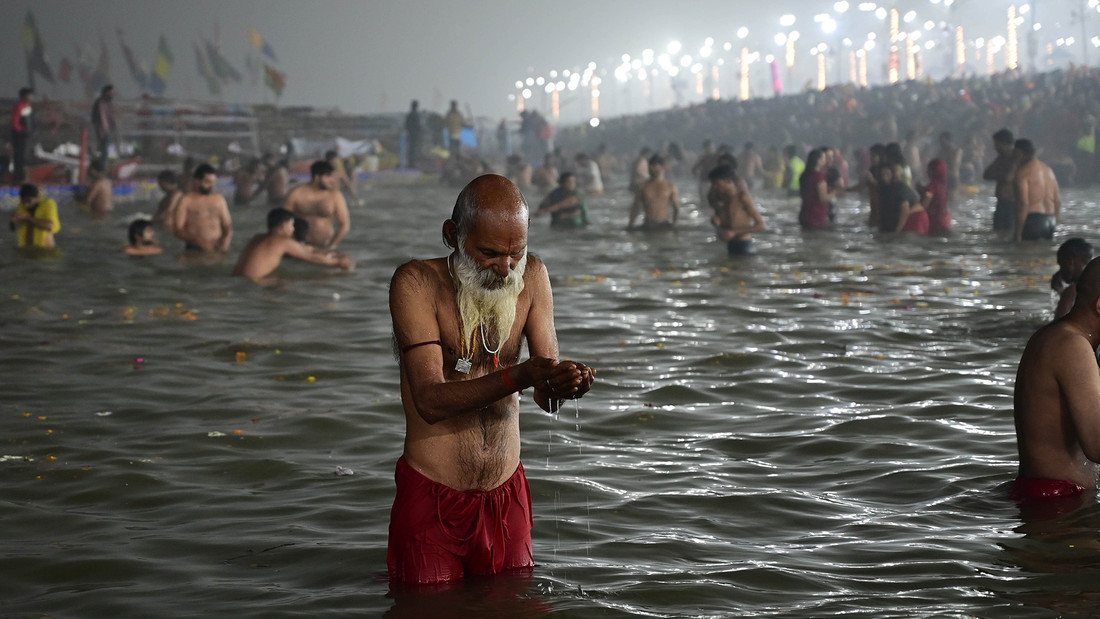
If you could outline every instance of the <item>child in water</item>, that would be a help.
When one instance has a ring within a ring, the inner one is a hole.
[[[156,238],[155,230],[152,225],[151,221],[147,219],[137,219],[130,224],[128,231],[128,235],[129,245],[124,247],[124,251],[127,255],[134,256],[147,256],[160,254],[163,251]]]

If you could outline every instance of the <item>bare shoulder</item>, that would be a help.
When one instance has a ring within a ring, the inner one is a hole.
[[[441,258],[427,260],[411,260],[399,266],[395,271],[391,279],[391,293],[399,289],[412,290],[421,290],[438,287],[441,279],[439,264],[446,260]]]

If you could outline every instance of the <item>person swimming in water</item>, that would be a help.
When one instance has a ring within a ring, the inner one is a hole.
[[[1054,319],[1060,318],[1069,312],[1076,300],[1076,283],[1085,267],[1093,259],[1093,246],[1083,239],[1075,237],[1068,240],[1061,245],[1057,251],[1057,262],[1060,269],[1051,276],[1051,289],[1059,295],[1059,300],[1055,308]]]

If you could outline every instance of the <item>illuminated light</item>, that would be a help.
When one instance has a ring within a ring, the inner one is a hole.
[[[872,32],[868,34],[868,40],[874,41],[877,40],[877,34],[873,32]]]
[[[957,26],[955,33],[955,49],[957,71],[959,75],[964,74],[966,61],[966,48],[963,27]]]
[[[667,49],[668,53],[674,55],[679,53],[682,48],[682,44],[678,41],[672,41],[667,45]]]
[[[863,49],[865,52],[869,52],[875,48],[876,44],[874,40],[869,40],[864,44]]]
[[[703,58],[709,58],[712,52],[712,49],[708,47],[705,47],[700,50],[700,56]]]
[[[555,87],[553,83],[547,83],[544,87],[544,91],[548,94],[549,94],[556,91]]]
[[[875,16],[881,20],[886,18],[888,14],[887,10],[883,7],[879,7],[875,9]]]
[[[935,27],[935,22],[929,20],[924,23],[924,28],[926,31],[930,31],[934,29]]]
[[[546,82],[545,78],[544,78],[540,76],[535,80],[535,84],[539,86],[543,86]]]
[[[587,66],[588,71],[594,71],[597,67],[597,66],[596,62],[592,61],[590,61]]]
[[[877,5],[873,2],[862,2],[858,5],[858,9],[863,12],[873,12],[877,10]]]
[[[1065,42],[1067,46],[1073,46],[1075,43],[1075,37],[1068,37]]]
[[[704,76],[700,73],[696,73],[695,86],[695,94],[700,95],[704,95]]]
[[[674,66],[669,69],[668,73],[670,77],[675,77],[679,75],[680,71],[679,67]]]
[[[594,121],[600,112],[599,103],[600,91],[594,82],[591,88],[590,103],[591,113]]]
[[[693,62],[692,57],[686,55],[680,58],[680,66],[684,68],[688,68]]]
[[[731,42],[725,42],[723,45],[723,49],[728,52],[731,51],[733,46]]]
[[[935,41],[931,40],[924,42],[924,48],[927,50],[932,50],[935,46]]]
[[[788,37],[787,40],[785,57],[786,65],[789,69],[794,66],[796,57],[794,44],[795,44],[796,39],[792,37]]]
[[[849,3],[845,0],[841,0],[834,3],[833,8],[838,13],[844,13],[850,9]]]
[[[704,41],[704,47],[711,47],[714,45],[715,41],[712,37],[707,37]]]
[[[701,63],[696,63],[692,65],[690,69],[693,74],[698,74],[702,72],[703,67]],[[702,94],[701,90],[698,94]]]
[[[1018,43],[1017,24],[1016,5],[1010,5],[1008,12],[1008,31],[1006,55],[1005,61],[1007,70],[1016,70],[1018,67]]]
[[[655,52],[651,49],[647,49],[642,51],[642,64],[646,66],[651,66],[654,60],[654,56]]]
[[[1024,4],[1020,6],[1019,11],[1020,15],[1025,15],[1029,13],[1031,8],[1030,4]]]
[[[712,90],[711,95],[713,100],[718,100],[721,98],[719,85],[720,81],[719,66],[711,66],[711,76]]]
[[[555,70],[551,70],[549,73],[549,77],[553,79],[557,77],[559,73]],[[566,75],[568,75],[568,71],[567,70]]]
[[[786,14],[781,16],[779,22],[781,26],[786,27],[790,27],[796,23],[796,19],[795,15],[791,14]]]
[[[830,18],[821,23],[822,31],[827,34],[830,34],[836,31],[837,27],[837,22]]]
[[[558,91],[554,90],[552,93],[551,102],[551,107],[552,117],[555,121],[560,119],[560,96]]]
[[[526,82],[525,82],[527,86],[531,86],[535,85],[535,81],[534,78],[530,77],[528,79],[527,77]]]
[[[817,57],[818,61],[817,64],[817,68],[818,90],[823,90],[827,87],[826,80],[826,56],[820,53]]]
[[[800,33],[797,31],[793,31],[788,35],[788,39],[792,41],[797,41],[800,37]]]
[[[524,81],[518,80],[515,84],[515,88],[518,89],[522,89],[524,85]]]
[[[814,16],[814,21],[817,23],[822,23],[831,17],[828,13],[821,13]]]
[[[905,43],[906,53],[906,72],[908,80],[914,80],[917,76],[917,65],[915,50],[917,49],[915,45],[910,44],[908,38]]]
[[[899,80],[899,65],[900,61],[897,43],[899,39],[899,13],[897,9],[890,9],[890,45],[888,63],[888,82],[895,85]]]
[[[636,59],[631,62],[630,67],[633,70],[638,70],[642,68],[643,64],[642,60],[638,59]]]
[[[1091,40],[1091,44],[1092,43],[1094,47],[1100,47],[1100,37],[1096,36],[1093,36]]]
[[[560,81],[555,84],[556,90],[560,91],[565,89],[566,88],[566,84],[564,81]],[[570,82],[574,89],[576,87],[575,83]]]
[[[787,40],[787,35],[784,33],[779,33],[775,35],[774,40],[776,44],[781,46],[786,44]]]
[[[856,50],[849,50],[848,54],[849,80],[850,83],[858,83],[858,77],[857,54]]]
[[[599,118],[594,117],[589,121],[589,125],[593,128],[595,128],[599,126],[600,122]]]
[[[630,63],[631,59],[631,58],[629,54],[623,54],[621,58],[621,59],[624,64],[629,63]]]
[[[911,10],[906,13],[903,18],[905,23],[910,23],[915,20],[916,16],[916,12]]]
[[[521,94],[524,99],[529,99],[532,97],[533,93],[531,89],[527,88],[525,88],[522,92]]]
[[[859,58],[859,85],[863,87],[868,87],[868,68],[867,55],[862,53]]]
[[[1041,30],[1042,28],[1042,24],[1040,23],[1035,23],[1033,26],[1033,31],[1037,32]]]
[[[853,43],[851,39],[846,37],[842,40],[842,44],[846,47],[852,47]]]
[[[738,38],[743,39],[747,37],[749,33],[749,28],[742,26],[737,30],[737,34]]]

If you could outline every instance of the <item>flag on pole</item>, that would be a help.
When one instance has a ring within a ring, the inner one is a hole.
[[[159,41],[156,60],[154,62],[153,69],[149,77],[148,84],[149,89],[155,96],[162,96],[167,86],[167,80],[171,72],[174,62],[174,58],[167,44],[166,37],[162,34]]]
[[[216,78],[224,83],[230,80],[239,83],[242,79],[241,75],[228,61],[221,53],[217,46],[209,41],[205,41],[205,46],[210,65]]]
[[[271,60],[274,62],[279,62],[271,46],[254,27],[249,32],[250,41],[253,47],[260,51]]]
[[[121,28],[116,29],[119,44],[131,75],[135,82],[144,92],[148,87],[148,77],[145,71],[140,65],[134,55],[132,50],[125,41],[123,32]]]
[[[276,98],[280,97],[286,85],[286,74],[277,70],[266,63],[264,64],[265,76],[265,84],[275,94]]]
[[[44,46],[41,35],[38,29],[32,12],[28,8],[22,30],[22,35],[27,64],[29,82],[33,82],[33,73],[40,73],[49,83],[55,83],[55,79],[52,71],[45,56]]]
[[[193,43],[193,48],[195,55],[198,74],[206,80],[208,90],[211,95],[220,96],[221,92],[221,88],[216,76],[207,56],[199,47],[197,43]]]

